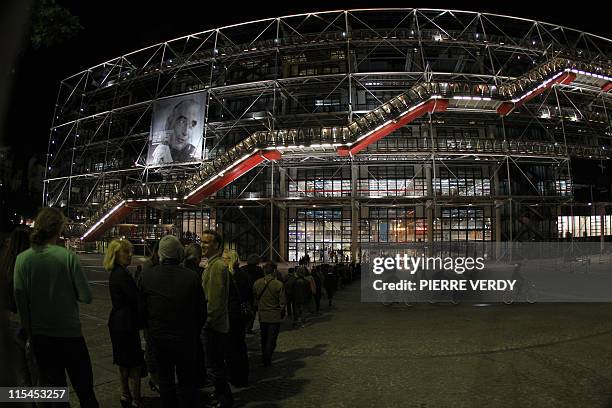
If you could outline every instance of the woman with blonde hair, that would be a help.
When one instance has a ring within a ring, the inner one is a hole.
[[[112,308],[109,318],[108,324],[113,353],[113,363],[119,366],[121,393],[120,401],[122,405],[129,404],[133,407],[140,407],[141,399],[140,385],[141,379],[141,369],[144,363],[143,352],[139,332],[140,326],[138,316],[138,290],[136,284],[130,275],[127,268],[131,263],[133,248],[132,244],[124,239],[115,239],[109,245],[105,255],[103,264],[106,271],[110,272],[109,281],[109,287],[112,304]],[[132,389],[130,394],[130,381]]]
[[[238,269],[239,265],[239,257],[237,253],[234,249],[225,249],[223,252],[222,257],[224,262],[228,268],[229,272],[233,274]]]

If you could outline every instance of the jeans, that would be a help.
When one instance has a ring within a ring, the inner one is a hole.
[[[261,346],[263,362],[265,366],[270,366],[272,359],[272,355],[276,347],[276,343],[278,336],[280,328],[280,323],[268,323],[260,322]]]
[[[228,382],[227,373],[227,368],[225,362],[226,349],[228,341],[228,334],[215,331],[210,329],[204,328],[202,334],[205,346],[205,351],[208,374],[214,384],[215,394],[221,404],[222,407],[231,407],[233,404],[233,396]]]
[[[67,372],[73,387],[79,399],[81,407],[86,408],[91,407],[95,408],[99,407],[93,388],[93,376],[91,362],[87,346],[83,337],[67,338],[63,337],[54,337],[39,335],[33,335],[32,343],[34,352],[40,371],[40,386],[53,387],[67,387],[65,373]],[[42,406],[69,406],[69,403],[56,403]]]
[[[196,343],[197,339],[194,334],[193,338],[176,340],[158,339],[154,337],[149,337],[153,353],[157,362],[157,368],[159,379],[159,384],[161,401],[164,408],[185,407],[194,407],[196,403],[197,390],[195,381],[196,363]],[[178,381],[178,399],[177,396],[177,387],[175,384],[175,374]]]

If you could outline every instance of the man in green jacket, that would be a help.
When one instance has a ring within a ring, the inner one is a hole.
[[[227,377],[227,369],[224,358],[225,354],[225,348],[228,342],[229,322],[228,304],[229,298],[229,272],[221,257],[221,253],[223,249],[223,238],[214,230],[205,230],[202,235],[201,243],[203,256],[208,259],[208,264],[202,276],[202,284],[207,302],[207,319],[202,332],[202,340],[204,344],[208,371],[215,388],[215,396],[218,400],[217,406],[224,408],[233,406],[233,398]]]
[[[265,276],[257,280],[253,287],[253,292],[259,316],[260,325],[262,356],[264,366],[269,367],[272,361],[272,355],[276,347],[276,343],[280,327],[280,321],[284,318],[286,302],[283,283],[275,278],[276,266],[274,263],[270,262],[265,265],[264,270]]]
[[[33,351],[37,361],[40,377],[38,386],[51,387],[67,387],[66,372],[79,399],[82,408],[99,407],[93,388],[93,374],[89,352],[82,331],[79,313],[78,302],[89,304],[92,300],[92,292],[77,255],[61,246],[56,245],[66,221],[62,213],[57,209],[46,207],[39,212],[30,239],[32,247],[17,256],[14,268],[14,290],[18,310],[31,342]]]

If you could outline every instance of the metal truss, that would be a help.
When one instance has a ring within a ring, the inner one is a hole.
[[[452,161],[496,161],[521,171],[521,164],[531,161],[569,164],[570,158],[610,159],[604,140],[612,139],[610,121],[612,70],[612,41],[599,36],[542,22],[483,13],[425,9],[369,9],[312,13],[250,22],[197,33],[148,47],[106,62],[65,79],[61,84],[49,144],[43,201],[47,204],[78,208],[88,219],[83,229],[88,230],[120,208],[140,202],[179,202],[189,206],[199,201],[222,203],[204,198],[212,192],[188,199],[256,156],[257,165],[280,157],[266,157],[267,152],[279,152],[285,166],[316,160],[338,163],[431,161],[434,167]],[[208,154],[200,163],[155,167],[144,164],[152,104],[159,99],[207,90],[207,108],[204,138]],[[520,137],[466,138],[452,142],[434,137],[435,120],[452,122],[452,115],[475,117],[483,123],[520,124],[524,130]],[[376,135],[397,124],[415,109],[421,109],[415,123],[431,127],[430,137],[401,151],[363,150]],[[122,189],[99,207],[70,198],[75,186],[85,183],[100,184],[117,177],[122,179]],[[576,143],[565,136],[576,132],[597,138],[598,143]],[[526,131],[534,126],[544,130],[549,140],[532,140]],[[89,157],[97,157],[103,168],[92,169],[81,163]],[[392,61],[384,70],[377,69],[377,60]],[[433,113],[442,100],[446,105],[442,112]],[[433,196],[434,203],[446,200]]]

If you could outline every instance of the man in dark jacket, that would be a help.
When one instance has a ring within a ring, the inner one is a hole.
[[[141,309],[144,314],[152,349],[157,361],[160,385],[160,394],[163,407],[195,407],[197,393],[196,382],[196,346],[204,315],[204,301],[202,289],[196,273],[180,265],[183,255],[183,247],[176,237],[169,235],[161,239],[159,246],[160,265],[152,267],[143,274],[142,281]],[[175,371],[178,382],[180,401],[177,397],[175,385]]]
[[[338,283],[338,274],[335,268],[334,268],[329,265],[325,265],[324,280],[324,284],[328,300],[328,305],[331,309],[333,297],[337,289]]]
[[[259,255],[255,254],[250,254],[247,258],[247,264],[239,269],[246,271],[250,278],[251,282],[255,282],[259,279],[264,277],[263,269],[259,266],[260,260]]]
[[[193,243],[186,246],[184,250],[184,258],[182,264],[184,267],[193,271],[197,274],[200,282],[202,278],[203,269],[200,264],[202,257],[202,250],[200,244]],[[196,352],[196,383],[199,388],[203,387],[207,381],[205,355],[203,342],[199,339],[197,343]],[[206,310],[206,301],[204,298],[204,307]]]
[[[254,307],[252,293],[251,294],[252,284],[259,279],[264,277],[263,269],[259,266],[260,260],[261,262],[259,255],[255,254],[250,254],[247,258],[247,264],[239,269],[247,274],[248,274],[250,283],[248,300],[250,301],[252,307]],[[252,328],[255,320],[255,316],[253,314],[253,318],[246,322],[245,323],[246,332],[251,333],[253,332]]]
[[[308,271],[305,266],[299,266],[296,270],[296,277],[292,289],[293,311],[293,327],[304,327],[305,321],[304,312],[311,300],[312,294],[312,288],[310,282],[306,277]]]
[[[315,304],[315,312],[319,314],[320,308],[320,303],[322,295],[323,284],[324,280],[323,276],[321,272],[321,266],[314,267],[311,275],[314,280],[315,284],[315,292],[314,296]]]
[[[236,387],[248,387],[249,367],[248,352],[245,337],[245,331],[246,325],[251,323],[251,317],[246,321],[243,311],[243,306],[250,306],[250,310],[254,310],[252,289],[253,283],[250,279],[249,274],[243,269],[236,266],[229,272],[230,278],[228,306],[230,325],[228,336],[228,343],[226,349],[226,364],[228,368],[229,380],[232,385]]]
[[[294,297],[293,298],[294,290],[294,286],[296,278],[295,272],[295,268],[289,268],[288,271],[287,277],[284,283],[286,302],[287,314],[290,318],[294,318],[294,303],[293,305]]]

